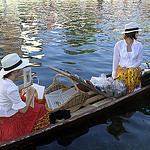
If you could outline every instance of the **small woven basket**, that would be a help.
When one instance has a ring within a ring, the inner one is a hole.
[[[72,95],[62,104],[57,108],[53,110],[48,107],[47,102],[45,104],[46,109],[51,113],[52,112],[54,112],[58,110],[66,110],[66,109],[71,111],[72,112],[73,112],[79,109],[82,105],[89,97],[88,93],[85,92],[80,90],[72,79],[67,76],[66,76],[62,74],[56,74],[53,80],[53,83],[46,89],[44,93],[44,98],[46,93],[47,94],[48,94],[57,90],[62,89],[62,91],[66,89],[66,90],[72,88],[64,83],[60,82],[55,82],[57,76],[63,76],[71,80],[75,88],[76,92]]]

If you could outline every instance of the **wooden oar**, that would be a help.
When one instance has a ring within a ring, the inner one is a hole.
[[[102,95],[111,99],[115,99],[112,97],[111,97],[107,94],[99,90],[95,87],[87,83],[82,79],[81,78],[71,74],[69,71],[69,73],[65,71],[59,69],[49,65],[48,67],[60,73],[69,77],[78,83],[79,83],[87,87],[91,90],[95,91],[97,93]]]

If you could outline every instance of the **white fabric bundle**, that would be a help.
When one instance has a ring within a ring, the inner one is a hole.
[[[108,77],[108,79],[105,74],[102,73],[99,77],[92,77],[90,81],[96,86],[99,86],[103,92],[105,92],[110,96],[117,98],[121,97],[122,96],[126,95],[127,91],[125,84],[121,81],[115,80],[114,81],[112,77]]]

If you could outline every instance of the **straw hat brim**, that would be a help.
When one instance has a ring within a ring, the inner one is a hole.
[[[2,77],[10,72],[12,72],[12,71],[24,68],[29,62],[29,60],[27,59],[21,59],[22,61],[22,63],[17,67],[8,71],[5,71],[4,68],[1,69],[0,74],[0,78],[2,78]]]

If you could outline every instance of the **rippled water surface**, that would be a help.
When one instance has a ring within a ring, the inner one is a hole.
[[[149,34],[150,26],[150,0],[0,0],[0,59],[7,54],[15,52],[21,56],[30,59],[30,66],[33,66],[32,69],[40,79],[40,84],[48,87],[51,83],[56,72],[48,68],[48,65],[66,69],[86,79],[90,79],[93,76],[98,76],[102,73],[106,74],[111,73],[113,49],[115,43],[123,37],[121,33],[125,24],[132,21],[136,21],[142,29],[138,40],[142,42],[144,50],[143,62],[150,61],[150,32]],[[135,149],[140,150],[148,150],[150,137],[149,133],[150,125],[149,107],[146,105],[138,107],[139,108],[127,117],[119,115],[113,115],[108,118],[105,123],[101,123],[91,126],[88,131],[65,146],[57,141],[50,142],[47,144],[40,146],[36,145],[36,149],[106,149],[131,150]],[[123,113],[129,113],[127,110]]]

